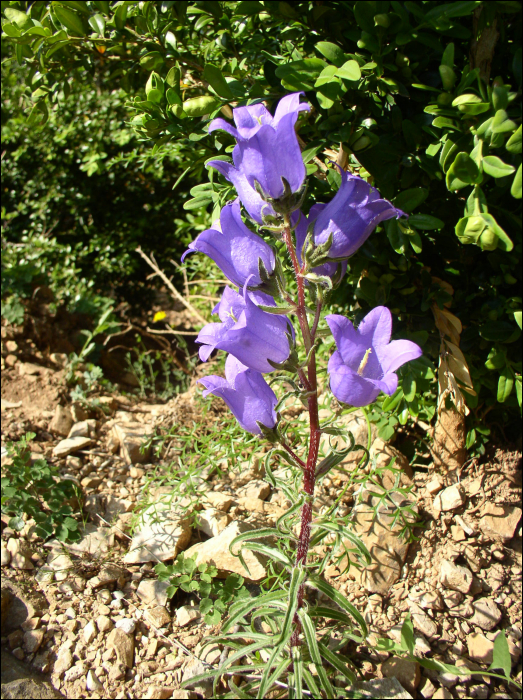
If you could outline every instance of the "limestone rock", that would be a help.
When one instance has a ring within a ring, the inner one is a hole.
[[[171,617],[166,607],[161,605],[159,605],[150,610],[146,610],[145,617],[146,622],[152,623],[156,628],[160,628],[165,627],[171,623]]]
[[[184,605],[176,610],[176,619],[178,626],[182,627],[186,626],[199,619],[200,619],[201,615],[198,609],[187,605]]]
[[[108,616],[104,615],[99,615],[95,620],[98,630],[103,633],[110,631],[113,627],[113,622]]]
[[[167,602],[167,595],[166,593],[169,583],[165,581],[160,581],[152,579],[145,579],[140,582],[136,591],[139,598],[146,604],[154,602],[158,605],[165,606]]]
[[[133,634],[136,628],[136,623],[133,619],[129,618],[122,618],[117,621],[115,625],[116,629],[120,629],[129,635]]]
[[[433,650],[423,635],[418,632],[414,631],[414,656],[422,657],[428,654]],[[403,623],[400,623],[393,626],[388,632],[388,636],[399,644],[401,641],[401,634]]]
[[[110,633],[107,639],[107,649],[113,648],[115,652],[118,661],[123,664],[128,668],[133,668],[134,648],[134,637],[125,633],[122,629],[114,628]]]
[[[64,437],[67,437],[73,425],[73,419],[69,410],[70,409],[57,404],[54,415],[49,425],[49,431],[54,434]]]
[[[210,491],[204,494],[204,501],[208,502],[211,506],[218,510],[222,512],[228,512],[234,501],[233,497],[227,494],[216,491]]]
[[[431,479],[425,486],[426,491],[430,494],[433,495],[437,494],[443,487],[443,481],[439,476],[435,475]]]
[[[411,693],[415,693],[421,678],[420,666],[417,662],[402,658],[392,657],[385,661],[382,666],[382,673],[387,678],[396,678],[404,688]]]
[[[227,526],[231,520],[230,516],[225,513],[214,508],[209,508],[198,513],[197,520],[198,528],[210,537],[214,537],[220,534]]]
[[[376,457],[376,464],[378,468],[384,468],[390,465],[392,469],[386,469],[381,476],[381,481],[384,488],[391,489],[395,483],[396,477],[396,472],[391,470],[400,470],[400,486],[408,486],[412,484],[413,473],[408,460],[403,453],[391,445],[384,442],[381,438],[377,438],[373,443],[370,451],[371,457]]]
[[[145,697],[146,700],[162,700],[173,697],[173,692],[172,688],[168,687],[156,686],[150,686],[146,696]]]
[[[221,575],[232,573],[237,573],[252,581],[258,581],[266,577],[265,561],[264,557],[248,550],[243,550],[243,557],[250,571],[245,570],[238,557],[233,555],[229,550],[229,546],[233,539],[244,532],[255,529],[251,524],[235,521],[226,527],[219,535],[204,542],[195,544],[187,550],[186,556],[190,557],[197,554],[196,561],[197,565],[204,563],[215,565]]]
[[[90,620],[83,629],[83,638],[86,644],[90,644],[93,641],[97,634],[97,628],[94,620]]]
[[[92,439],[85,437],[76,437],[72,438],[68,438],[59,442],[53,450],[53,456],[58,458],[65,457],[78,451],[86,448],[92,444]]]
[[[502,613],[494,602],[494,601],[488,598],[481,598],[472,603],[475,612],[470,622],[484,630],[490,631],[501,621]]]
[[[374,700],[388,699],[401,700],[412,700],[413,696],[408,691],[404,689],[397,678],[390,678],[376,679],[369,681],[362,681],[358,682],[353,686],[349,690],[355,690],[365,698],[370,698]]]
[[[93,692],[99,692],[105,690],[103,685],[93,671],[89,670],[86,677],[86,690]]]
[[[493,659],[493,654],[494,642],[490,641],[482,633],[475,633],[467,635],[467,644],[470,658],[475,661],[487,664],[491,664]]]
[[[19,538],[14,538],[10,537],[7,543],[7,550],[11,556],[10,565],[13,568],[25,570],[31,570],[35,568],[30,559],[31,554],[25,541]]]
[[[152,432],[152,426],[145,426],[140,423],[130,423],[115,423],[113,426],[113,434],[120,447],[120,453],[127,464],[138,464],[147,462],[150,454],[150,448],[142,452],[140,449],[149,436]]]
[[[423,590],[415,586],[408,592],[408,599],[418,604],[422,609],[443,610],[444,608],[444,603],[441,595],[436,589]]]
[[[205,697],[209,697],[209,692],[212,688],[212,680],[208,681],[197,681],[193,684],[191,683],[191,679],[204,673],[208,670],[198,658],[191,658],[185,667],[182,677],[182,682],[195,690],[196,692],[201,694]]]
[[[469,569],[463,566],[457,565],[453,562],[444,559],[440,568],[440,582],[447,588],[458,591],[465,594],[469,594],[473,581],[473,576]]]
[[[498,538],[504,540],[509,540],[514,536],[522,514],[522,509],[515,506],[505,505],[496,505],[491,503],[487,503],[481,513],[482,517],[480,518],[479,525],[482,532],[489,537]]]
[[[21,586],[10,578],[2,577],[2,630],[3,634],[7,634],[12,631],[17,629],[28,619],[36,617],[40,617],[48,610],[49,604],[46,598],[40,591],[37,586]]]
[[[6,543],[2,540],[1,545],[1,565],[2,567],[7,566],[10,564],[11,560],[11,554],[7,547]]]
[[[248,482],[248,483],[243,486],[239,487],[237,491],[238,496],[246,498],[257,498],[264,500],[268,497],[271,491],[270,485],[259,479]]]
[[[456,510],[464,505],[465,501],[465,496],[463,488],[459,484],[455,484],[442,490],[436,497],[434,503],[434,510],[438,510],[445,512]],[[436,504],[439,498],[439,509]]]
[[[53,667],[53,673],[60,676],[70,669],[73,665],[73,657],[70,648],[62,648],[59,652],[56,660]]]
[[[23,642],[25,650],[29,653],[33,653],[37,651],[42,644],[45,633],[43,629],[36,629],[34,630],[29,630],[24,633]]]
[[[124,577],[125,571],[123,568],[113,564],[108,563],[101,568],[99,574],[88,581],[88,586],[93,589],[97,589],[101,586],[116,582],[119,579]]]
[[[175,513],[171,513],[169,504],[161,501],[148,507],[142,515],[140,523],[131,541],[128,553],[124,557],[124,563],[141,563],[163,561],[176,558],[179,552],[185,549],[191,540],[191,521],[187,518],[181,518]]]
[[[374,497],[368,492],[362,492],[361,501],[354,506],[350,526],[353,531],[362,541],[369,551],[372,560],[370,565],[362,567],[360,571],[353,569],[354,576],[369,592],[386,595],[394,583],[399,579],[402,567],[406,558],[409,544],[399,538],[400,524],[393,524],[393,516],[394,506],[385,504],[379,505],[379,518],[374,517]],[[345,545],[350,549],[353,545],[347,540]],[[417,510],[415,505],[411,503],[412,509]],[[343,560],[341,564],[342,569],[345,564]]]

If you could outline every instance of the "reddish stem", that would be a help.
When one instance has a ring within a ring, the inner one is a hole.
[[[315,352],[311,351],[309,359],[306,381],[310,395],[308,401],[310,432],[308,458],[304,466],[303,481],[303,488],[306,499],[301,512],[301,526],[297,549],[295,566],[301,566],[306,563],[310,542],[313,500],[315,483],[315,474],[321,433],[319,425],[317,387],[316,364]],[[284,231],[284,238],[293,266],[298,289],[298,306],[296,310],[304,342],[306,353],[310,352],[313,342],[307,318],[305,303],[305,285],[291,235],[290,223],[287,219]],[[300,642],[299,637],[301,630],[301,624],[296,613],[294,620],[294,629],[291,639],[291,646],[298,646]],[[304,595],[304,583],[298,589],[298,610],[302,607]],[[314,333],[318,323],[321,306],[317,310],[314,326]],[[305,385],[305,376],[302,381]]]

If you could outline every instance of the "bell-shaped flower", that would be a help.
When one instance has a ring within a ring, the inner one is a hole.
[[[260,225],[264,223],[263,217],[276,217],[276,213],[270,203],[264,201],[260,195],[249,182],[244,172],[236,168],[232,163],[221,160],[212,160],[207,163],[207,165],[219,171],[235,188],[244,207],[251,218]]]
[[[263,281],[260,276],[260,260],[269,276],[275,269],[275,255],[273,250],[262,238],[251,231],[243,222],[241,216],[239,198],[227,204],[221,210],[219,222],[214,222],[213,227],[204,231],[190,244],[188,249],[182,257],[182,263],[188,253],[195,252],[202,252],[212,259],[228,279],[236,286],[243,287],[249,277],[251,286],[260,286]]]
[[[233,164],[217,160],[208,162],[208,165],[217,169],[235,186],[242,202],[252,218],[261,224],[263,215],[274,215],[274,210],[266,204],[267,200],[279,200],[299,193],[303,189],[306,173],[295,129],[298,112],[309,109],[308,103],[300,104],[299,99],[301,93],[294,93],[283,98],[279,103],[273,118],[263,105],[237,108],[233,112],[236,128],[221,118],[212,121],[209,130],[224,129],[238,140],[233,152]]]
[[[293,213],[291,219],[292,223],[296,226],[295,230],[296,250],[299,263],[303,265],[302,256],[302,251],[307,235],[309,225],[327,205],[322,203],[316,203],[311,207],[308,218],[303,213],[299,211]],[[339,266],[341,265],[339,280],[345,275],[348,263],[345,259],[340,262],[327,262],[312,269],[313,272],[319,275],[326,276],[333,278],[337,275]]]
[[[247,367],[232,355],[228,355],[225,365],[225,378],[213,375],[197,380],[205,386],[204,396],[213,394],[223,399],[226,403],[243,429],[253,434],[262,434],[258,422],[270,429],[274,427],[277,421],[277,417],[275,409],[278,399],[273,391],[264,379],[261,373]]]
[[[268,313],[259,308],[257,304],[268,305],[275,305],[274,299],[264,294],[247,291],[248,279],[241,294],[228,287],[225,288],[222,298],[213,311],[219,315],[220,323],[209,323],[201,329],[196,341],[202,344],[199,354],[201,360],[206,361],[214,349],[224,350],[232,355],[249,368],[264,373],[274,371],[274,367],[267,360],[282,364],[290,355],[289,335],[293,334],[292,325],[286,316]]]
[[[300,96],[303,91],[287,95],[280,100],[277,106],[274,117],[270,113],[264,105],[260,103],[248,106],[244,106],[233,109],[233,117],[236,128],[222,118],[216,118],[210,123],[208,131],[223,130],[232,135],[237,141],[250,139],[260,130],[263,125],[269,125],[276,128],[284,116],[291,114],[294,126],[300,111],[309,111],[310,107],[307,103],[300,103]]]
[[[347,172],[341,171],[342,179],[340,188],[331,201],[319,211],[313,225],[314,244],[317,246],[328,241],[331,234],[333,238],[329,253],[330,258],[340,259],[347,258],[354,254],[367,239],[380,222],[394,217],[398,218],[404,215],[402,211],[396,208],[387,200],[381,198],[379,192],[362,179]]]
[[[328,365],[331,391],[340,402],[359,407],[366,406],[373,402],[381,391],[390,396],[397,390],[398,380],[395,371],[404,364],[421,356],[423,352],[419,346],[409,340],[395,340],[391,342],[392,320],[391,312],[385,307],[376,307],[365,317],[356,329],[348,318],[334,314],[325,317],[336,343],[337,349],[330,358]]]

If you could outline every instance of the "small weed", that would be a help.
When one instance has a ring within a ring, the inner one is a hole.
[[[185,372],[176,365],[173,359],[158,351],[148,351],[143,344],[142,339],[138,335],[137,340],[137,347],[134,351],[137,358],[133,361],[131,352],[127,353],[126,360],[128,369],[135,378],[139,386],[139,396],[143,398],[150,396],[156,396],[163,400],[167,400],[177,393],[186,390],[190,381],[191,374],[190,370],[195,366],[196,360],[190,356],[186,342],[182,336],[177,336],[178,345],[184,350],[188,372]],[[162,384],[162,389],[158,390],[158,384]]]
[[[5,467],[6,476],[1,477],[1,501],[2,513],[12,516],[8,525],[16,530],[22,530],[25,525],[23,517],[24,513],[36,521],[35,533],[44,539],[53,536],[62,541],[74,541],[81,537],[77,520],[73,516],[74,510],[67,502],[79,496],[79,491],[73,481],[65,479],[59,480],[58,469],[48,464],[45,459],[31,460],[28,443],[35,437],[35,433],[27,433],[18,443],[6,442],[7,452],[13,462]]]
[[[221,620],[222,616],[233,602],[242,598],[249,597],[249,591],[243,586],[244,578],[237,574],[230,574],[225,580],[216,578],[218,573],[216,567],[205,564],[196,565],[196,554],[192,557],[186,557],[183,551],[172,565],[159,564],[154,567],[160,581],[168,581],[170,584],[166,592],[168,597],[172,598],[179,589],[187,593],[195,594],[199,599],[199,609],[207,625],[217,625]]]

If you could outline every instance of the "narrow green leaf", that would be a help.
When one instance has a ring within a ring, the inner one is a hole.
[[[361,614],[345,597],[329,584],[318,576],[314,574],[309,574],[309,583],[323,593],[344,610],[358,623],[365,637],[367,636],[368,632],[366,622]]]
[[[325,693],[327,698],[332,698],[336,697],[333,689],[323,666],[316,638],[316,629],[311,619],[305,611],[301,610],[298,613],[302,628],[312,661],[315,665],[320,682],[321,687]]]
[[[444,225],[443,221],[433,216],[424,214],[414,214],[409,217],[408,223],[413,226],[421,230],[430,230],[441,229]]]
[[[512,183],[511,190],[511,194],[514,198],[518,199],[522,199],[522,164],[520,163],[517,171]]]
[[[348,660],[344,660],[342,656],[331,651],[325,643],[319,642],[319,650],[322,657],[330,664],[350,682],[348,683],[354,684],[357,680],[356,676],[348,667]]]

